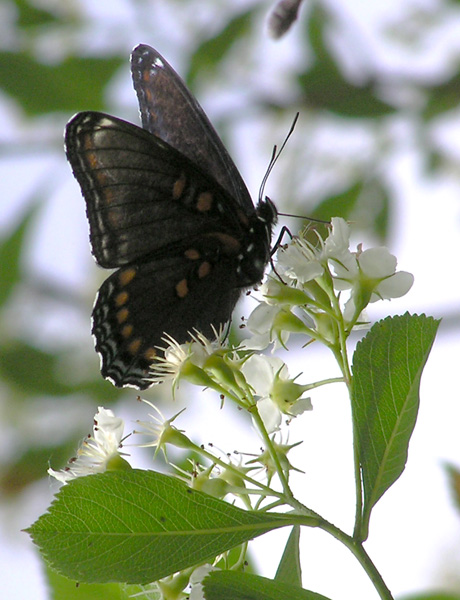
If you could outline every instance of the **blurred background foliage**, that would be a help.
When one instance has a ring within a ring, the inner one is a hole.
[[[138,123],[136,100],[130,83],[129,52],[139,42],[157,47],[184,78],[207,111],[256,197],[273,146],[282,142],[298,110],[300,121],[269,181],[267,192],[281,211],[326,219],[338,214],[354,222],[366,240],[391,245],[395,229],[397,200],[401,192],[393,173],[402,146],[416,149],[421,178],[446,177],[460,187],[459,155],[451,145],[442,143],[439,131],[458,125],[460,86],[460,48],[448,25],[454,21],[460,32],[460,3],[454,0],[428,3],[406,2],[396,11],[382,16],[373,39],[368,39],[343,2],[309,1],[302,5],[299,18],[284,38],[275,42],[268,38],[264,25],[272,3],[260,0],[116,0],[112,2],[40,0],[3,0],[0,9],[0,183],[2,189],[0,228],[0,411],[3,433],[0,463],[0,493],[11,502],[46,474],[50,461],[56,469],[73,453],[77,440],[86,434],[96,407],[135,398],[135,392],[120,391],[101,379],[90,335],[89,319],[94,293],[105,275],[91,264],[82,199],[64,157],[62,136],[65,123],[78,110],[101,110]],[[430,68],[421,69],[417,58],[433,49],[446,31],[452,36]],[[399,55],[400,63],[390,68],[384,53]],[[65,413],[68,430],[61,423]],[[301,225],[289,223],[293,231]]]

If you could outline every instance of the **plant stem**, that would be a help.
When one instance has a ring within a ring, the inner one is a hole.
[[[353,554],[357,559],[372,582],[381,599],[384,600],[394,600],[392,595],[379,572],[365,550],[362,544],[352,537],[348,535],[332,524],[324,520],[320,522],[318,526],[329,533],[335,538],[346,546]]]
[[[268,433],[256,407],[253,408],[255,409],[251,412],[252,416],[263,439],[267,449],[273,462],[282,486],[284,494],[287,499],[295,499],[289,486],[287,478],[280,461],[278,454],[275,449]]]
[[[344,320],[337,297],[333,294],[330,299],[335,310],[338,327],[339,344],[330,347],[340,367],[348,391],[352,413],[353,448],[354,466],[355,494],[356,507],[355,514],[354,537],[361,538],[363,501],[363,492],[361,474],[358,436],[353,417],[353,379],[349,362],[347,348],[346,344],[348,335],[346,331]]]
[[[246,473],[242,473],[240,468],[236,467],[232,464],[221,459],[204,448],[191,442],[190,447],[194,449],[199,454],[207,458],[210,462],[218,465],[227,470],[232,472],[235,476],[243,478],[245,481],[250,483],[259,489],[259,493],[263,491],[266,497],[272,496],[277,497],[280,501],[284,501],[284,494],[275,490],[251,477]],[[243,489],[241,493],[245,493]]]
[[[316,513],[298,503],[296,509],[297,515],[292,514],[292,524],[310,527],[316,527],[323,530],[331,535],[349,549],[358,561],[372,582],[381,600],[394,600],[393,596],[376,567],[364,548],[362,542],[346,533]],[[294,507],[294,502],[290,504]]]

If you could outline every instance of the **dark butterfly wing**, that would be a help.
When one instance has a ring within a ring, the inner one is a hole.
[[[188,90],[181,78],[161,55],[154,49],[147,45],[139,45],[133,51],[131,57],[131,66],[134,85],[138,97],[143,127],[145,129],[161,138],[202,168],[204,172],[212,174],[214,178],[240,206],[249,215],[254,214],[254,207],[246,186],[234,163],[216,132],[200,105]]]
[[[268,199],[254,207],[241,177],[204,113],[178,76],[160,55],[147,46],[140,46],[132,53],[133,77],[140,104],[144,129],[102,113],[88,112],[75,115],[66,128],[66,153],[86,201],[92,249],[98,263],[105,268],[122,267],[110,276],[100,288],[93,312],[93,331],[101,358],[101,373],[118,386],[131,385],[143,389],[149,386],[148,371],[167,333],[182,344],[195,329],[213,338],[213,327],[217,329],[229,319],[241,289],[260,281],[269,256],[272,226],[276,218],[276,210]]]
[[[248,222],[234,202],[210,175],[206,175],[194,164],[163,141],[136,126],[102,113],[86,112],[78,114],[69,122],[66,132],[66,149],[68,159],[86,200],[92,249],[98,263],[105,268],[117,267],[169,252],[177,245],[187,246],[187,241],[206,233],[217,232],[241,239]]]
[[[86,200],[92,248],[98,263],[105,268],[124,267],[107,279],[100,289],[93,312],[93,331],[101,361],[101,373],[117,386],[134,385],[142,389],[148,386],[147,373],[158,347],[166,345],[162,340],[166,331],[180,343],[189,339],[189,332],[195,329],[213,337],[212,326],[217,328],[229,320],[242,286],[246,284],[238,270],[239,258],[248,234],[249,220],[232,199],[211,176],[205,174],[186,157],[155,136],[131,124],[102,113],[87,112],[78,114],[69,122],[66,132],[67,155]]]
[[[227,259],[214,264],[194,258],[190,252],[191,258],[184,258],[183,254],[162,258],[139,266],[122,268],[110,276],[100,288],[93,312],[93,333],[96,339],[96,348],[102,357],[101,371],[103,376],[109,379],[116,385],[130,385],[143,389],[149,387],[149,369],[160,348],[167,346],[165,331],[181,344],[191,337],[188,332],[199,331],[211,338],[215,337],[212,326],[217,329],[229,319],[240,292],[236,287],[236,273]]]

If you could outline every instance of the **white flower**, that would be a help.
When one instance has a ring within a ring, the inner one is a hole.
[[[245,340],[241,343],[241,347],[245,349],[256,350],[262,350],[266,348],[273,342],[275,342],[273,350],[287,342],[289,338],[289,332],[285,331],[277,332],[273,336],[273,328],[276,317],[283,310],[281,306],[272,305],[269,297],[264,297],[265,302],[261,302],[252,312],[247,321],[247,328],[252,334],[251,338]],[[268,293],[265,284],[259,289],[263,294]],[[280,340],[278,334],[281,338]]]
[[[209,564],[205,564],[195,569],[190,578],[191,589],[190,596],[190,600],[203,600],[205,599],[202,582],[203,580],[210,572],[219,570]]]
[[[337,334],[337,322],[345,320],[347,330],[363,326],[364,310],[370,302],[403,296],[413,284],[413,275],[404,271],[396,272],[396,258],[384,247],[373,248],[363,251],[360,245],[355,253],[349,250],[350,227],[342,218],[333,218],[331,230],[325,241],[318,235],[317,243],[313,244],[300,235],[278,250],[275,275],[262,286],[263,301],[248,318],[248,329],[254,334],[253,338],[244,342],[242,347],[257,350],[266,348],[270,344],[285,347],[290,333],[299,333],[327,343],[335,343]],[[348,300],[338,292],[350,289]]]
[[[180,374],[181,368],[191,354],[191,343],[179,344],[175,339],[168,335],[162,340],[168,345],[163,348],[164,356],[157,356],[151,368],[149,380],[154,383],[162,383],[171,380],[174,389],[178,381]]]
[[[172,379],[173,392],[175,390],[181,377],[187,378],[185,372],[187,366],[193,366],[201,368],[206,359],[217,350],[221,349],[224,343],[223,341],[224,337],[223,328],[217,331],[213,328],[216,340],[210,340],[201,333],[197,331],[193,334],[189,332],[191,340],[183,344],[179,344],[175,339],[168,335],[163,339],[167,345],[163,348],[164,356],[157,356],[152,366],[149,379],[154,383],[162,383]]]
[[[149,413],[150,421],[137,421],[138,424],[145,429],[133,433],[151,437],[151,441],[144,444],[135,444],[141,447],[156,447],[154,457],[162,449],[167,462],[166,448],[167,444],[173,445],[177,447],[191,449],[193,445],[183,432],[172,425],[173,421],[186,409],[184,408],[167,421],[159,409],[149,401],[143,399],[141,400],[155,410],[159,417]]]
[[[409,291],[413,284],[414,278],[412,274],[404,271],[396,272],[397,260],[385,247],[379,247],[366,250],[358,256],[359,265],[362,276],[371,279],[378,280],[378,284],[374,289],[371,297],[370,302],[374,302],[380,299],[388,299],[401,297]]]
[[[333,257],[340,260],[349,254],[349,249],[350,227],[344,219],[339,217],[333,217],[331,220],[332,227],[331,232],[325,242],[325,255],[329,258]]]
[[[83,441],[78,449],[76,458],[72,459],[64,470],[57,471],[48,468],[48,473],[59,481],[64,483],[81,476],[104,472],[114,466],[118,468],[129,468],[128,464],[120,455],[120,448],[124,427],[124,422],[121,418],[117,418],[111,410],[99,407],[94,419],[93,435],[88,435]]]
[[[324,270],[324,266],[321,261],[321,251],[318,252],[308,241],[296,238],[285,248],[280,248],[277,253],[277,271],[279,270],[281,277],[303,283],[311,280],[323,274]]]
[[[306,390],[310,389],[309,385],[296,384],[294,380],[290,378],[287,367],[282,360],[276,357],[268,357],[257,355],[253,355],[246,361],[242,367],[243,374],[259,399],[257,403],[257,408],[266,428],[269,433],[279,430],[283,414],[293,417],[297,416],[308,410],[313,410],[310,399],[301,397]]]
[[[342,281],[345,287],[352,287],[351,295],[345,306],[344,317],[349,322],[357,318],[359,314],[368,304],[384,299],[398,298],[406,294],[412,286],[414,279],[413,274],[403,271],[396,272],[397,260],[385,247],[377,247],[363,251],[359,248],[355,255],[355,268],[344,269],[336,266],[336,274]]]
[[[318,235],[318,242],[315,246],[303,237],[294,238],[287,248],[281,248],[278,252],[277,270],[280,269],[282,275],[303,284],[322,276],[329,263],[343,265],[347,265],[350,261],[352,256],[349,247],[349,227],[344,219],[336,217],[331,220],[332,226],[330,234],[324,242]]]
[[[413,274],[405,271],[399,271],[387,278],[382,280],[374,291],[373,295],[371,298],[371,302],[375,302],[379,299],[387,299],[403,297],[412,287],[414,280]]]

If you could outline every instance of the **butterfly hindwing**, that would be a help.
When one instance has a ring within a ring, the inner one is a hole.
[[[221,325],[229,320],[240,292],[236,287],[236,277],[228,259],[212,263],[203,257],[196,247],[192,247],[179,254],[159,259],[137,266],[129,266],[118,270],[107,279],[100,288],[93,312],[93,333],[96,339],[96,348],[102,359],[101,369],[103,376],[110,379],[117,385],[134,385],[142,389],[149,386],[148,371],[153,359],[167,343],[165,332],[179,343],[185,342],[189,337],[189,332],[200,332],[212,338]]]

